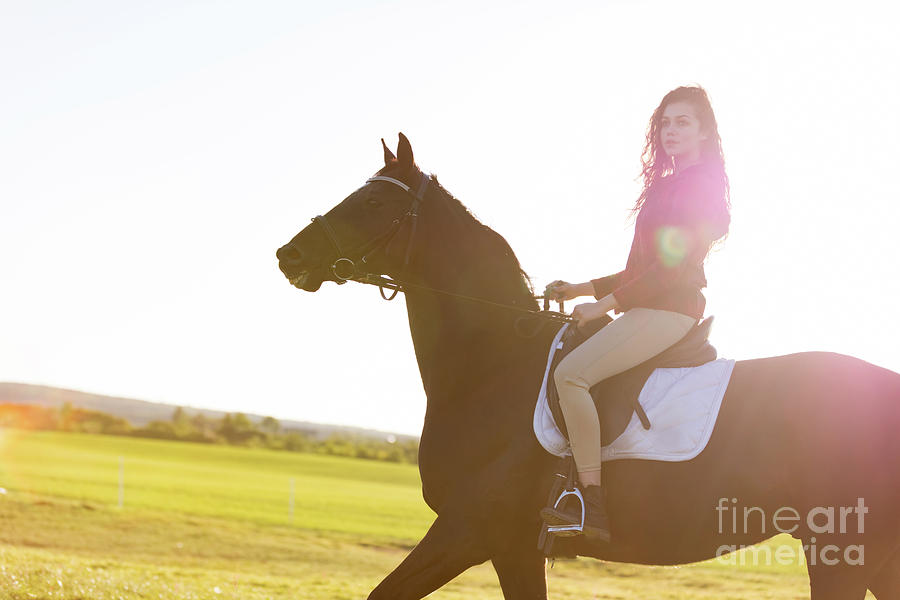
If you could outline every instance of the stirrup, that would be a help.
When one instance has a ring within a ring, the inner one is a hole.
[[[583,496],[579,487],[573,487],[573,489],[564,489],[554,504],[554,509],[558,508],[562,501],[568,496],[573,496],[577,497],[581,508],[581,517],[580,522],[574,523],[567,525],[560,525],[552,526],[548,525],[547,530],[550,534],[555,534],[562,537],[568,537],[582,534],[585,520],[585,505]]]

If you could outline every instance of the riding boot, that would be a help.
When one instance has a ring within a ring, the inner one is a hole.
[[[607,515],[604,488],[596,485],[589,485],[582,493],[584,500],[585,518],[582,531],[585,536],[592,539],[596,539],[606,542],[610,542],[610,533],[609,520]],[[570,525],[579,523],[581,519],[581,507],[575,502],[569,502],[556,508],[552,507],[546,507],[541,510],[541,516],[548,525]]]

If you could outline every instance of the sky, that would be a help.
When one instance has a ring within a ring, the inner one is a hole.
[[[767,2],[492,2],[399,0],[392,2],[5,2],[0,9],[0,379],[183,405],[420,434],[426,403],[412,347],[402,295],[388,304],[369,285],[325,283],[315,295],[292,288],[277,268],[275,250],[358,187],[383,164],[380,137],[394,147],[400,130],[410,138],[418,164],[509,242],[539,292],[550,280],[584,281],[623,269],[634,228],[626,216],[639,191],[639,159],[648,118],[664,94],[678,85],[699,83],[708,90],[719,125],[733,195],[730,238],[707,260],[707,315],[715,315],[712,340],[722,358],[746,359],[811,350],[839,351],[900,372],[897,260],[900,194],[894,180],[899,162],[897,9],[891,3]]]

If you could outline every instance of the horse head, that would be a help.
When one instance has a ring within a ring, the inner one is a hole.
[[[416,166],[409,140],[400,132],[396,158],[382,141],[385,166],[364,184],[323,215],[313,218],[312,222],[276,252],[280,270],[295,287],[311,292],[316,292],[324,281],[334,281],[339,284],[364,272],[396,277],[408,266],[409,252],[413,239],[418,202],[422,199],[428,179]]]

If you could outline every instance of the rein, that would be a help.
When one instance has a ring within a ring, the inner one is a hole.
[[[422,285],[383,277],[383,276],[366,273],[352,280],[362,283],[384,287],[396,291],[403,291],[407,288],[413,288],[442,294],[456,298],[468,300],[524,313],[534,316],[562,322],[575,322],[572,317],[560,312],[552,311],[548,309],[536,311],[531,309],[496,302],[481,298],[459,294]],[[536,299],[543,299],[549,303],[549,298],[542,296],[535,296]],[[385,300],[392,299],[395,294]]]
[[[524,313],[516,322],[516,329],[519,330],[519,322],[527,316],[536,317],[559,322],[575,322],[572,317],[563,313],[549,310],[549,298],[540,295],[534,298],[544,300],[544,310],[538,311],[438,289],[423,285],[386,277],[358,269],[356,264],[343,249],[334,231],[324,215],[318,215],[310,220],[321,226],[325,234],[337,253],[337,257],[331,268],[339,285],[351,280],[366,284],[378,286],[382,298],[389,301],[394,299],[399,291],[406,292],[407,289],[417,289]],[[416,192],[412,192],[410,186],[394,178],[383,176],[375,176],[366,180],[366,184],[379,181],[388,182],[401,188],[412,197],[409,209],[400,217],[394,219],[389,229],[361,246],[359,252],[363,255],[359,262],[366,264],[369,256],[389,243],[407,220],[411,220],[411,229],[405,253],[401,274],[406,272],[416,235],[418,211],[431,178],[419,171],[419,180]],[[394,291],[389,297],[385,295],[384,288]],[[540,325],[535,331],[526,337],[532,337],[541,329]],[[345,268],[350,270],[341,272]]]

